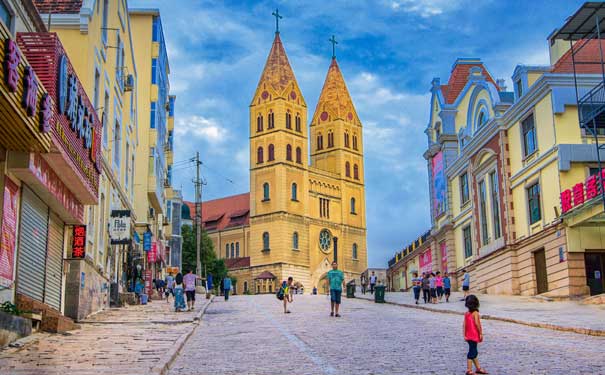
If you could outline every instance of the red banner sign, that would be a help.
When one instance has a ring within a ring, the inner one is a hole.
[[[447,264],[448,258],[446,242],[442,242],[440,245],[441,259],[441,272],[444,273],[448,272],[448,269]]]
[[[153,241],[151,245],[151,249],[147,254],[149,263],[155,263],[157,260],[157,242],[155,241]]]
[[[432,272],[432,256],[431,249],[429,249],[422,253],[419,257],[420,272]]]
[[[600,176],[598,175],[592,175],[584,182],[580,182],[574,185],[571,189],[567,189],[561,192],[560,196],[562,212],[564,214],[571,210],[600,195],[601,193],[601,189],[605,188],[605,170],[601,170]]]
[[[144,275],[145,289],[147,295],[151,295],[153,291],[152,278],[152,272],[149,268],[144,271]]]
[[[11,285],[13,281],[15,248],[16,244],[16,229],[18,206],[18,196],[19,190],[18,186],[9,179],[5,177],[4,201],[3,206],[3,219],[1,225],[1,229],[2,236],[0,244],[0,285],[7,287]]]
[[[85,258],[86,233],[86,226],[82,225],[77,225],[73,227],[72,255],[73,258]]]

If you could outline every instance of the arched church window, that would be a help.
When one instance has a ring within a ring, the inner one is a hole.
[[[357,164],[355,164],[353,168],[354,179],[359,180],[359,169]]]
[[[334,135],[331,129],[329,132],[328,130],[328,148],[334,147]]]
[[[301,124],[301,119],[299,114],[297,112],[295,119],[295,129],[297,132],[301,132],[302,131]]]
[[[257,164],[263,163],[263,149],[262,147],[258,147],[257,152]]]
[[[352,258],[354,259],[358,259],[358,247],[356,243],[354,243],[352,249]]]
[[[268,116],[268,129],[273,129],[274,127],[274,114],[272,110],[270,110]]]
[[[257,117],[257,132],[259,132],[263,131],[263,118],[262,114],[259,114]]]
[[[289,143],[286,147],[286,160],[288,161],[292,161],[292,147]]]
[[[272,144],[271,143],[268,147],[268,161],[273,161],[275,160],[274,149],[274,145]]]
[[[263,186],[263,201],[267,201],[270,200],[270,188],[268,183],[264,183]]]
[[[348,161],[345,164],[345,173],[346,177],[351,177],[350,164]]]
[[[354,150],[358,150],[358,139],[356,134],[353,134],[352,139],[353,148]]]
[[[291,188],[291,200],[293,201],[297,201],[297,185],[296,183],[292,183]]]
[[[350,209],[352,214],[356,214],[356,202],[355,198],[351,198],[350,201]]]
[[[350,133],[346,132],[344,134],[344,144],[346,148],[350,147],[349,138],[349,134]]]
[[[291,114],[289,110],[286,112],[285,119],[286,123],[286,127],[287,129],[291,129],[292,128],[291,123]]]
[[[269,234],[268,232],[264,232],[262,236],[263,238],[263,250],[265,250],[265,251],[270,249],[270,239]]]
[[[296,150],[296,163],[302,164],[302,149],[299,147],[297,147]]]
[[[323,135],[320,133],[318,133],[317,138],[317,150],[322,150],[323,148]]]
[[[298,250],[299,246],[298,248],[299,237],[297,232],[295,232],[293,233],[292,242],[292,248]]]

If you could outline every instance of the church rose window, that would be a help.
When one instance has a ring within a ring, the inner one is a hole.
[[[319,238],[319,244],[322,251],[326,252],[330,250],[332,237],[330,233],[327,229],[323,229],[320,233]]]

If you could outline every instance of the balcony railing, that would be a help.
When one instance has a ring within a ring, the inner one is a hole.
[[[584,128],[593,128],[593,120],[596,121],[597,128],[605,127],[605,82],[601,82],[584,95],[578,102],[579,110],[580,126]]]

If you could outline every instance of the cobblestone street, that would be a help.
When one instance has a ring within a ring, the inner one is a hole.
[[[169,374],[256,374],[464,374],[467,345],[461,338],[462,319],[458,315],[438,313],[354,299],[343,299],[342,318],[329,318],[329,301],[326,296],[296,296],[291,308],[292,314],[285,315],[274,295],[261,296],[236,296],[226,303],[221,297],[215,299],[172,366]],[[603,338],[484,320],[485,341],[479,348],[481,363],[493,374],[602,374],[605,367],[605,358],[602,354]]]

